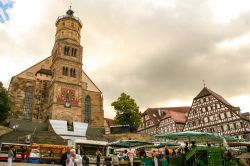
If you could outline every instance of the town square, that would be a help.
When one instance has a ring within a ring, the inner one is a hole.
[[[250,166],[250,57],[250,1],[207,0],[203,1],[195,0],[188,1],[174,0],[115,1],[109,0],[22,0],[0,0],[0,151],[0,166],[58,165],[71,166],[105,165],[111,166]]]

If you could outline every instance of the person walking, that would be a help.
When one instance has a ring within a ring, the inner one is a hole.
[[[79,145],[77,145],[76,152],[77,155],[81,155],[81,146]]]
[[[71,157],[71,147],[67,146],[66,148],[66,152],[61,156],[61,160],[62,166],[66,166],[68,164]]]
[[[10,147],[9,151],[8,152],[8,166],[11,166],[12,165],[12,161],[14,157],[13,147]]]
[[[89,166],[89,159],[86,155],[86,153],[83,153],[82,161],[82,165],[85,166]]]
[[[131,147],[130,146],[127,152],[127,155],[129,159],[130,163],[131,166],[133,166],[133,162],[135,155],[135,154]]]
[[[101,151],[100,153],[99,148],[96,152],[96,166],[100,166],[100,165],[101,159],[100,161],[101,157]]]

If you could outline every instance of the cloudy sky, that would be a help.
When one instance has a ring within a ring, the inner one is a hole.
[[[71,3],[76,16],[83,21],[82,37],[81,41],[84,48],[83,55],[83,68],[90,77],[102,91],[104,95],[105,117],[113,117],[115,114],[110,105],[123,92],[127,93],[136,100],[142,112],[149,107],[159,107],[191,105],[193,99],[203,87],[204,79],[207,87],[220,94],[234,106],[239,106],[243,112],[250,111],[250,1],[232,0],[154,0],[83,0],[17,0],[13,3],[9,0],[0,0],[0,80],[8,87],[11,77],[49,56],[54,43],[55,27],[55,22],[58,16],[64,15]]]

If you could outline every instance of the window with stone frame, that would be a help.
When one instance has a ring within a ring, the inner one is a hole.
[[[85,123],[89,123],[91,119],[91,101],[90,96],[86,96],[85,101],[85,116],[84,121]]]
[[[69,53],[70,47],[66,46],[64,48],[64,55],[69,55]]]
[[[33,95],[33,91],[32,87],[27,87],[25,91],[24,106],[24,118],[28,120],[31,120],[32,118],[32,111]]]
[[[77,49],[74,49],[74,53],[73,56],[76,57],[77,51]]]
[[[76,70],[72,68],[70,70],[70,76],[72,77],[76,77]]]
[[[68,67],[64,67],[63,65],[62,71],[62,75],[67,76],[68,76]]]

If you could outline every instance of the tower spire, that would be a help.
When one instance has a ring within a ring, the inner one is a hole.
[[[74,13],[74,12],[71,8],[72,7],[70,3],[70,9],[66,12],[67,15],[72,17]]]

